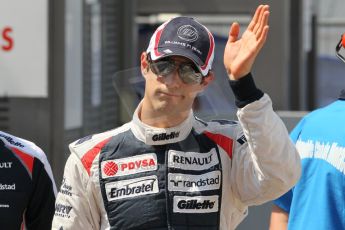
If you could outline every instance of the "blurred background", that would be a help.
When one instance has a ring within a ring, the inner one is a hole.
[[[258,4],[269,4],[271,9],[270,20],[270,29],[268,39],[255,64],[253,72],[257,85],[271,96],[275,109],[284,121],[289,130],[309,111],[335,100],[345,84],[345,65],[335,57],[335,47],[345,29],[345,15],[343,10],[343,0],[270,0],[264,1],[240,0],[60,0],[0,0],[0,130],[34,141],[45,151],[50,161],[57,184],[60,185],[65,162],[69,154],[68,143],[85,136],[114,128],[131,119],[131,115],[144,90],[144,84],[138,69],[141,52],[146,49],[151,35],[159,24],[171,17],[181,15],[192,16],[209,28],[215,34],[216,48],[214,67],[216,82],[199,96],[195,104],[196,115],[205,119],[216,118],[236,119],[233,95],[228,86],[222,61],[224,48],[231,23],[237,20],[244,31]],[[267,229],[271,203],[250,209],[248,218],[237,229]]]

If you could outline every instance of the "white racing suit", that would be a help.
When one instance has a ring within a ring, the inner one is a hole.
[[[53,229],[76,229],[80,230],[99,229],[146,229],[155,230],[162,229],[191,230],[235,229],[247,214],[247,208],[251,205],[258,205],[278,197],[290,189],[300,177],[300,158],[288,135],[286,128],[278,116],[273,112],[270,97],[265,94],[259,99],[246,105],[238,110],[239,123],[225,120],[205,122],[194,117],[192,112],[184,122],[176,127],[164,129],[151,127],[144,124],[138,118],[139,106],[133,117],[132,121],[116,129],[81,139],[70,145],[71,154],[66,164],[62,186],[57,198]]]

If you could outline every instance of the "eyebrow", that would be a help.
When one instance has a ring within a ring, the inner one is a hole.
[[[171,57],[170,56],[170,60],[171,60],[178,63],[179,64],[194,64],[194,62],[186,58],[187,59],[177,59],[177,60]]]

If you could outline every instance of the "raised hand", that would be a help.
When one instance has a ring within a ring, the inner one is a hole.
[[[261,49],[264,44],[266,40],[269,28],[268,24],[269,12],[269,5],[259,5],[250,23],[240,39],[238,39],[240,28],[239,24],[235,21],[231,26],[227,43],[224,52],[224,64],[227,72],[231,80],[237,80],[246,75],[251,71],[254,62],[257,55]]]

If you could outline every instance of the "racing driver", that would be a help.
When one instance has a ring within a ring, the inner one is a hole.
[[[273,111],[270,98],[255,86],[251,73],[252,66],[267,37],[268,29],[269,5],[259,5],[244,35],[239,38],[239,23],[232,24],[224,54],[224,64],[228,74],[230,85],[235,95],[239,122],[223,120],[206,122],[194,117],[192,107],[195,97],[207,87],[215,77],[211,69],[214,56],[214,38],[208,29],[193,18],[185,17],[176,17],[162,24],[154,33],[146,51],[141,54],[141,69],[145,82],[145,95],[133,115],[133,119],[119,128],[78,140],[70,145],[71,154],[66,164],[63,183],[57,198],[53,229],[120,229],[155,229],[195,230],[234,229],[247,214],[247,206],[258,205],[278,197],[290,189],[300,177],[300,159],[283,123]]]

